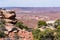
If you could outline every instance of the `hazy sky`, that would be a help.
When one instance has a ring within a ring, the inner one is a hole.
[[[0,7],[60,7],[60,0],[0,0]]]

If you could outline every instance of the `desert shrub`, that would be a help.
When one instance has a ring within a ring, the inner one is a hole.
[[[60,19],[57,19],[55,22],[55,28],[57,28],[60,24]]]
[[[0,31],[0,38],[2,38],[6,37],[6,34],[2,31]]]
[[[24,22],[17,22],[15,25],[15,26],[21,28],[19,29],[24,29],[28,30],[28,27],[27,26],[22,23]]]
[[[58,24],[57,29],[60,29],[60,25],[59,26]]]
[[[1,20],[1,23],[4,24],[5,24],[5,20]]]
[[[53,32],[51,29],[47,29],[42,33],[40,34],[42,34],[41,39],[44,40],[44,39],[47,40],[53,40],[54,39]]]
[[[28,30],[29,28],[28,27],[24,25],[24,29]]]
[[[4,27],[5,21],[4,20],[0,20],[0,27]]]
[[[46,22],[42,20],[38,21],[38,28],[40,28],[42,26],[46,26]]]
[[[34,29],[32,33],[34,37],[34,40],[53,40],[54,38],[53,31],[49,29],[44,30],[46,31],[41,31],[38,29]]]
[[[39,36],[40,30],[39,29],[35,29],[32,31],[33,37],[34,35],[34,40],[39,40]]]
[[[3,27],[5,26],[2,24],[0,24],[0,28]]]
[[[60,29],[56,29],[58,30],[55,30],[56,34],[54,37],[55,37],[54,40],[60,40]]]
[[[22,29],[24,28],[23,23],[22,22],[18,22],[14,25],[16,25],[16,27],[18,27]]]

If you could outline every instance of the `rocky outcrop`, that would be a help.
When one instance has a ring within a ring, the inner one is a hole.
[[[33,40],[33,36],[32,33],[29,32],[25,30],[19,29],[21,28],[15,27],[15,25],[18,21],[19,22],[15,17],[16,17],[15,11],[14,10],[10,10],[0,9],[0,20],[4,20],[5,21],[4,28],[5,26],[4,33],[6,34],[11,38],[14,38],[16,34],[17,31],[17,35],[18,37],[22,37],[23,38],[19,38],[19,40],[21,39],[24,40],[30,40],[28,39]],[[6,31],[6,29],[7,29],[7,30]],[[14,39],[12,39],[12,40],[13,40]],[[18,40],[18,39],[17,39],[17,40]]]
[[[17,19],[15,18],[16,16],[15,11],[14,10],[10,10],[0,9],[0,21],[1,19],[5,21],[5,27],[9,32],[14,26],[15,23],[16,25]]]
[[[0,18],[4,19],[6,23],[11,23],[15,24],[17,21],[16,17],[15,19],[16,15],[14,10],[0,10]]]
[[[9,19],[15,18],[16,16],[15,11],[11,10],[1,10],[2,14],[3,14],[4,18]]]

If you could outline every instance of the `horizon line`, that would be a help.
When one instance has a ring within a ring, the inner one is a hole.
[[[6,8],[4,7],[0,7],[1,8]],[[37,8],[36,6],[35,8]],[[40,8],[39,6],[38,8]],[[51,8],[53,8],[52,6]],[[49,7],[48,6],[48,8],[49,8]]]

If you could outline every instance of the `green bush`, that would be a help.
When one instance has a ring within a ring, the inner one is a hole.
[[[24,28],[23,23],[22,22],[18,22],[14,25],[16,25],[16,27],[18,27],[22,29]]]
[[[60,19],[57,19],[55,22],[55,28],[57,28],[60,24]]]
[[[4,27],[5,21],[4,20],[0,20],[0,27]]]
[[[41,31],[38,29],[34,29],[32,33],[34,37],[34,40],[53,40],[54,38],[53,32],[54,33],[51,29],[46,29],[45,31]]]
[[[59,26],[58,24],[57,29],[60,29],[60,25]]]
[[[54,40],[60,40],[60,29],[56,29],[58,30],[55,30],[56,34],[54,37]]]
[[[17,22],[15,25],[15,26],[21,28],[19,29],[24,29],[28,30],[28,27],[23,24],[23,22]]]
[[[0,31],[0,38],[2,38],[6,37],[6,34],[2,31]]]
[[[38,21],[38,28],[40,28],[42,26],[46,26],[46,22],[42,20]]]
[[[4,27],[4,25],[2,24],[0,24],[0,27]]]
[[[32,33],[34,37],[34,40],[39,40],[39,36],[40,30],[38,29],[33,29]]]
[[[60,24],[60,19],[57,19],[55,22],[55,23]]]
[[[28,27],[24,25],[24,29],[28,30],[29,28]]]
[[[5,24],[5,20],[0,20],[0,23]]]

